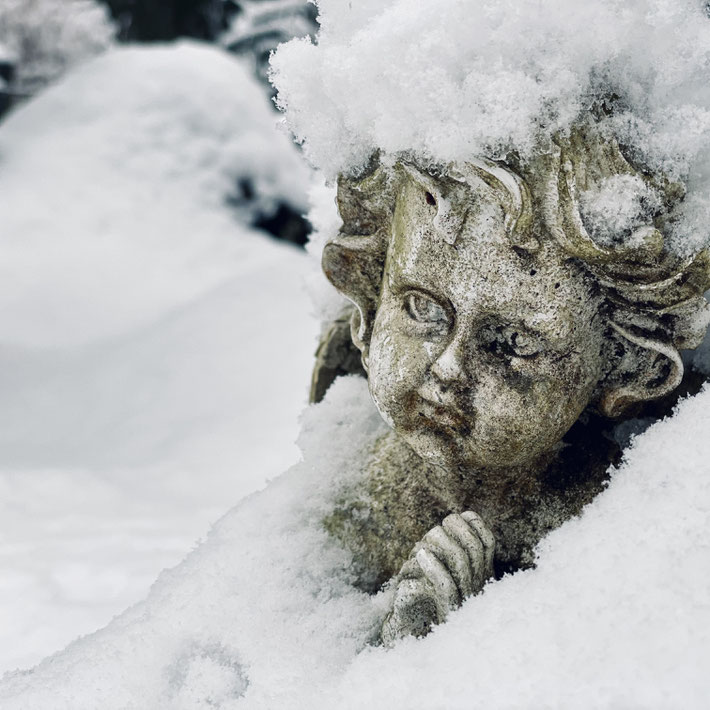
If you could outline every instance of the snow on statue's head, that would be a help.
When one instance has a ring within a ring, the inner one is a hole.
[[[352,340],[361,352],[372,396],[385,421],[426,461],[454,470],[510,468],[542,461],[590,404],[606,416],[619,417],[634,403],[658,398],[677,388],[684,372],[679,350],[698,346],[708,324],[708,308],[702,294],[710,285],[707,250],[682,259],[666,249],[662,232],[675,203],[683,197],[682,188],[658,175],[641,174],[627,161],[615,140],[602,137],[592,119],[580,122],[522,167],[483,159],[428,169],[402,159],[387,163],[377,157],[363,175],[339,178],[337,202],[344,227],[324,248],[323,267],[331,283],[356,305],[351,322]],[[634,185],[626,212],[631,215],[617,234],[600,238],[599,216],[605,212],[587,198],[611,186]]]

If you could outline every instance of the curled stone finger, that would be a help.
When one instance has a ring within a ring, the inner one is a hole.
[[[432,592],[430,586],[424,578],[418,579],[410,579],[404,580],[398,585],[393,606],[393,610],[399,614],[414,607],[419,607],[426,606],[432,599]]]
[[[383,644],[390,647],[395,641],[408,635],[421,636],[426,634],[434,623],[438,623],[439,615],[436,601],[430,584],[423,578],[402,580],[398,585],[392,610],[383,623],[381,634]]]
[[[436,526],[424,536],[423,541],[445,566],[448,570],[457,586],[461,599],[471,595],[473,582],[471,564],[468,553],[455,537],[451,537],[442,526]]]
[[[484,547],[484,555],[486,571],[486,577],[492,576],[493,572],[493,563],[495,548],[495,538],[492,533],[485,524],[480,516],[472,511],[466,511],[460,515],[475,531],[479,537]]]
[[[461,599],[454,580],[446,568],[433,553],[423,547],[416,553],[416,558],[426,578],[432,586],[438,609],[440,622],[444,620],[449,610],[453,609],[460,605]]]
[[[415,550],[403,565],[398,575],[399,579],[414,579],[422,577],[422,571],[416,560],[415,554],[417,547]]]
[[[456,540],[467,553],[472,576],[472,589],[470,593],[478,593],[488,578],[483,544],[478,536],[467,522],[459,514],[452,514],[443,520],[442,525],[449,535]]]

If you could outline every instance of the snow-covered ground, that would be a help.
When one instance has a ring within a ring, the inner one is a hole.
[[[185,43],[167,47],[116,50],[78,69],[0,124],[0,543],[0,671],[33,664],[81,634],[94,631],[143,596],[161,569],[177,563],[223,512],[296,460],[297,415],[305,402],[317,328],[300,282],[313,266],[302,252],[243,226],[247,215],[226,204],[240,178],[251,179],[262,208],[278,197],[305,211],[309,173],[288,138],[273,128],[277,119],[255,82],[236,61],[218,50]]]

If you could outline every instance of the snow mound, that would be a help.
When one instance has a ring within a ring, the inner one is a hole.
[[[537,568],[490,584],[423,640],[407,639],[390,651],[367,645],[383,614],[388,592],[370,598],[350,587],[349,556],[326,535],[319,523],[335,497],[361,474],[362,454],[384,430],[362,380],[344,377],[333,386],[323,402],[306,412],[301,441],[305,459],[258,494],[249,497],[215,526],[208,539],[180,565],[159,578],[146,601],[125,613],[104,630],[80,640],[31,671],[7,676],[0,688],[0,699],[5,710],[84,708],[363,708],[562,708],[665,707],[704,708],[710,687],[705,667],[710,647],[710,545],[706,530],[710,506],[709,457],[710,389],[682,403],[672,418],[657,423],[636,439],[608,488],[579,517],[566,523],[543,542]]]
[[[290,127],[312,162],[332,178],[338,173],[358,171],[376,149],[392,155],[412,154],[421,162],[449,163],[482,155],[501,160],[512,151],[524,158],[559,131],[564,131],[592,106],[614,109],[602,128],[618,138],[634,161],[646,170],[663,172],[670,180],[684,180],[689,192],[673,242],[678,252],[687,252],[707,244],[710,209],[710,93],[706,72],[710,57],[710,23],[703,3],[696,0],[597,0],[442,0],[426,3],[397,0],[352,3],[341,0],[319,0],[321,30],[315,44],[306,39],[283,44],[272,59],[273,81]]]
[[[249,181],[250,189],[266,201],[280,199],[305,212],[310,173],[288,136],[275,131],[275,117],[260,89],[243,66],[224,51],[185,41],[174,46],[116,49],[77,69],[0,124],[0,317],[5,342],[38,346],[71,345],[96,341],[139,326],[209,290],[239,270],[247,274],[262,258],[241,235],[238,212],[224,208],[227,201],[238,196],[240,182]]]
[[[275,130],[275,118],[257,82],[227,53],[189,42],[168,46],[117,50],[76,70],[50,90],[18,108],[0,127],[0,598],[0,670],[32,665],[78,636],[95,630],[145,595],[161,568],[178,563],[211,523],[237,501],[298,460],[298,415],[305,404],[318,327],[301,282],[314,268],[305,253],[245,226],[245,216],[225,200],[239,179],[249,179],[264,201],[274,197],[303,207],[310,175],[291,140]]]

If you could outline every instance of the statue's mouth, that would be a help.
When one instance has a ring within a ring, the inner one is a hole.
[[[460,436],[467,436],[471,434],[470,418],[464,414],[457,408],[449,404],[444,404],[432,401],[420,396],[417,409],[417,413],[418,417],[426,421],[427,425],[439,429],[454,433]]]

